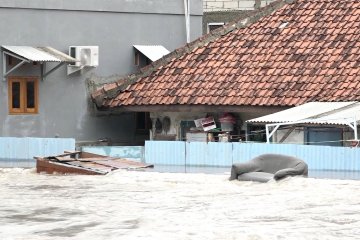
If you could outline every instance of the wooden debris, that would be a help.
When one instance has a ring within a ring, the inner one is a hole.
[[[126,159],[117,158],[105,156],[83,152],[64,152],[66,153],[55,156],[43,157],[35,157],[36,161],[36,167],[38,173],[43,172],[51,174],[53,173],[74,174],[101,174],[103,175],[115,170],[120,169],[137,169],[144,168],[153,167],[153,165],[146,164]]]

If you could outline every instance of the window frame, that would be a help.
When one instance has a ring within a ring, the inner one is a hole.
[[[38,87],[39,83],[39,79],[36,77],[26,77],[10,76],[12,77],[8,77],[8,104],[9,114],[12,115],[36,114],[38,113],[39,93]],[[27,83],[29,82],[34,82],[34,108],[28,108],[27,105]],[[12,102],[13,96],[13,83],[16,83],[17,81],[20,85],[20,107],[18,108],[13,108],[13,100]]]
[[[152,125],[151,121],[150,114],[149,112],[135,112],[135,126],[136,132],[148,132],[151,128],[152,130]],[[143,114],[144,128],[141,128],[138,124],[138,119],[142,117],[142,113]]]
[[[221,27],[225,25],[227,23],[223,22],[210,22],[208,23],[207,24],[207,33],[210,33],[211,30],[212,32],[211,28],[212,26],[216,26],[216,28],[212,30],[214,30]]]

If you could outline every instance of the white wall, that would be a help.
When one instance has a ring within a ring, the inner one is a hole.
[[[254,0],[204,0],[203,3],[204,11],[206,12],[213,11],[234,10],[254,10],[255,4],[258,1]],[[260,0],[260,7],[266,6],[266,5],[270,3],[275,0]]]

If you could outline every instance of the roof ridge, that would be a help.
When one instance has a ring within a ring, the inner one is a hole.
[[[111,99],[117,96],[118,93],[125,90],[130,85],[136,83],[140,78],[146,77],[159,68],[167,64],[175,58],[178,58],[190,52],[199,47],[201,47],[237,29],[244,28],[256,22],[261,18],[267,16],[287,4],[291,4],[297,0],[277,0],[272,2],[266,6],[249,12],[244,15],[220,28],[214,30],[209,33],[204,35],[185,45],[176,49],[168,54],[146,66],[141,68],[139,72],[125,76],[114,82],[105,84],[91,94],[91,98],[96,105],[100,107],[105,99]]]

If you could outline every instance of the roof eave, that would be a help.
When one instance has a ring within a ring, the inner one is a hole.
[[[182,104],[162,105],[131,105],[112,107],[107,106],[102,106],[98,107],[99,111],[126,112],[228,112],[249,113],[260,112],[263,114],[268,114],[287,109],[292,106],[261,106],[239,105],[216,105],[194,104]]]

